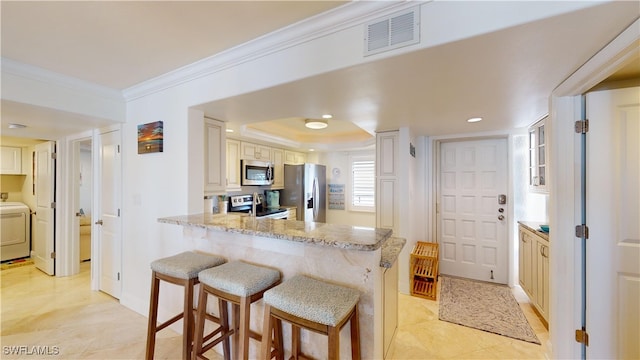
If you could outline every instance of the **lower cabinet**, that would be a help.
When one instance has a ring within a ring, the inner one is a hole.
[[[519,281],[521,286],[525,291],[536,309],[543,319],[548,322],[549,310],[549,241],[522,225],[519,225]]]
[[[384,313],[383,334],[383,341],[384,345],[383,352],[385,359],[389,349],[398,324],[398,266],[397,262],[390,268],[384,269],[383,282],[384,280],[384,300],[383,309]]]

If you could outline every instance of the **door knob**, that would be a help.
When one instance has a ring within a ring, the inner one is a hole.
[[[103,220],[99,220],[94,223],[97,225],[103,225]]]
[[[498,218],[498,220],[502,220],[500,221],[504,220],[504,216],[503,215],[499,215]]]
[[[504,208],[500,208],[497,210],[501,213],[505,212],[504,211]]]

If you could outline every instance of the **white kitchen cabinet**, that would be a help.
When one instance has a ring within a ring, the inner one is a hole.
[[[376,184],[376,227],[392,229],[398,233],[399,220],[398,187],[398,178],[397,169],[399,165],[399,131],[390,131],[376,134],[376,169],[377,173]]]
[[[284,150],[280,149],[272,148],[271,151],[271,161],[273,165],[274,177],[274,181],[272,185],[272,189],[284,189]]]
[[[385,359],[389,349],[398,324],[398,269],[399,267],[396,261],[391,268],[384,269],[383,280],[384,295],[383,302],[384,319],[383,322],[383,344],[384,342],[383,352]]]
[[[205,150],[204,159],[204,186],[205,194],[215,194],[224,193],[226,188],[226,180],[225,171],[226,167],[225,124],[221,121],[205,118],[204,121]]]
[[[307,157],[305,153],[286,150],[284,152],[284,163],[287,164],[294,164],[292,165],[302,164],[306,163]]]
[[[519,253],[519,278],[520,284],[527,294],[531,302],[536,310],[543,319],[548,322],[549,310],[549,241],[535,231],[520,224],[519,229],[520,246]]]
[[[271,161],[271,148],[267,146],[243,141],[241,144],[241,159],[246,159],[266,161],[267,162]]]
[[[547,116],[541,120],[537,122],[529,128],[529,159],[528,163],[529,187],[531,191],[536,192],[547,193],[548,191],[547,187],[549,174],[548,159],[548,150],[546,132],[546,122]]]
[[[226,191],[239,191],[241,188],[241,177],[240,164],[241,144],[240,140],[228,139],[226,141]]]
[[[15,175],[19,175],[23,174],[22,169],[22,149],[19,147],[5,146],[0,147],[1,153],[0,174]]]

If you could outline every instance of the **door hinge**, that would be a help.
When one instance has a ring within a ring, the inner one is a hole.
[[[575,132],[579,134],[585,134],[588,132],[589,128],[589,123],[588,119],[584,120],[579,120],[575,122]]]
[[[56,207],[56,202],[52,202],[50,205],[50,208],[55,209]]]
[[[120,145],[117,145],[117,152],[119,155],[120,151]]]
[[[588,334],[585,329],[579,329],[575,331],[575,338],[576,342],[584,344],[585,346],[589,346],[589,338]]]
[[[55,153],[51,153],[51,159],[56,160],[57,158],[57,153],[53,152]]]
[[[120,274],[118,271],[117,275],[117,279],[119,282],[120,278]]]
[[[117,212],[117,216],[120,217],[120,209],[118,209]]]
[[[53,259],[56,259],[56,252],[51,252],[50,256],[52,260]]]
[[[589,237],[589,230],[587,226],[588,225],[577,225],[575,229],[575,236],[578,238],[583,238],[588,239]]]

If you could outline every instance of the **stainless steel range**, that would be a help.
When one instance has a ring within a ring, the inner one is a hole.
[[[255,214],[256,218],[288,219],[289,213],[288,208],[269,208],[264,205],[263,196],[255,193],[253,194],[239,195],[231,196],[229,203],[229,212],[238,212],[251,214],[254,210],[254,206],[255,204]],[[254,196],[256,200],[254,204]]]

